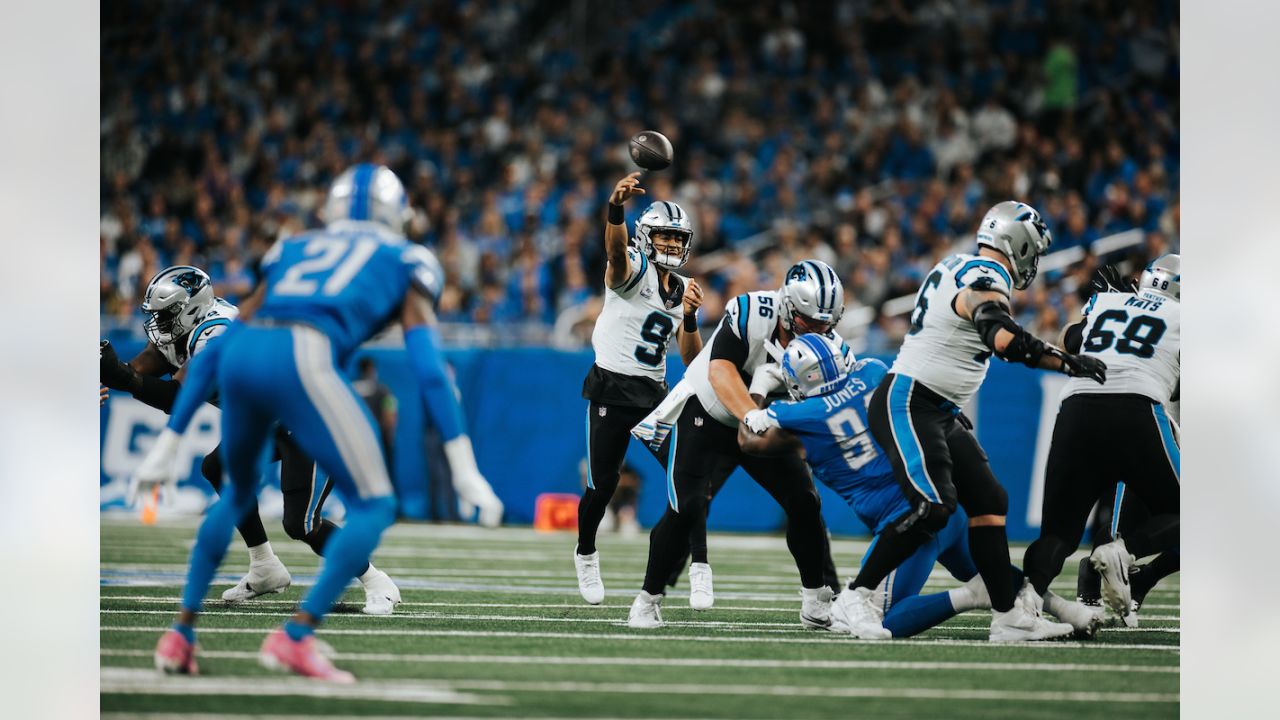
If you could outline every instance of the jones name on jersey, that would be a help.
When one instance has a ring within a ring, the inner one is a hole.
[[[1103,359],[1107,365],[1107,383],[1100,385],[1086,378],[1074,378],[1065,385],[1062,398],[1081,393],[1098,394],[1139,394],[1161,403],[1168,403],[1180,379],[1180,303],[1158,293],[1143,290],[1136,293],[1108,292],[1095,294],[1085,308],[1080,352]]]
[[[673,279],[669,293],[662,288],[657,268],[635,247],[627,247],[628,279],[617,288],[606,288],[604,305],[592,334],[595,364],[607,371],[621,375],[646,377],[661,383],[665,382],[667,348],[683,318],[683,297],[687,282],[685,278],[673,272],[669,274]]]
[[[175,371],[180,368],[206,346],[209,341],[224,332],[226,328],[238,315],[238,308],[222,298],[215,298],[209,309],[188,335],[177,342],[156,346]]]
[[[892,373],[909,376],[963,408],[984,381],[992,353],[982,340],[973,322],[955,313],[955,300],[965,287],[981,291],[994,291],[1010,297],[1012,281],[1007,270],[994,259],[972,254],[954,254],[935,265],[918,292],[908,334],[891,369]]]
[[[739,295],[727,303],[724,318],[700,352],[690,364],[685,374],[701,404],[712,417],[723,424],[735,428],[739,422],[720,401],[709,379],[710,362],[714,353],[719,358],[734,360],[745,382],[749,383],[756,369],[764,364],[778,362],[783,350],[779,338],[779,291],[755,291]],[[845,367],[850,369],[856,361],[854,353],[833,330],[825,335],[837,343],[845,357]],[[726,356],[716,352],[716,345],[733,347],[734,356]],[[729,334],[725,342],[717,342],[723,333]]]

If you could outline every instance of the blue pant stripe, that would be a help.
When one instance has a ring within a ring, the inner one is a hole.
[[[912,486],[923,496],[933,503],[941,503],[940,496],[928,474],[919,440],[911,423],[910,412],[911,395],[914,387],[914,380],[908,377],[905,386],[901,383],[905,376],[897,375],[892,381],[889,393],[888,406],[892,433]]]
[[[1124,481],[1117,482],[1114,500],[1110,534],[1113,540],[1117,534],[1122,505],[1126,487]]]
[[[1161,437],[1165,452],[1176,478],[1180,481],[1180,449],[1174,437],[1171,424],[1162,405],[1156,403],[1153,407],[1153,412]]]
[[[670,506],[675,512],[679,512],[679,504],[674,482],[674,473],[676,449],[678,442],[678,426],[673,426],[670,437],[670,444],[668,452],[667,474],[667,485],[669,502]]]
[[[587,486],[590,489],[595,489],[594,487],[591,469],[590,431],[590,415],[592,408],[592,403],[589,402],[585,419],[586,454]]]

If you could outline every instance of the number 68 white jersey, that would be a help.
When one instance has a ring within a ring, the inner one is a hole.
[[[592,340],[596,366],[622,375],[647,377],[659,382],[665,382],[667,348],[683,320],[683,297],[686,279],[675,273],[669,273],[675,280],[671,295],[664,299],[657,270],[639,250],[629,246],[627,253],[630,272],[626,281],[617,288],[606,288],[603,308],[594,326]],[[668,307],[667,299],[675,299],[674,307]]]
[[[1108,292],[1095,294],[1084,309],[1083,339],[1080,352],[1103,360],[1107,366],[1107,382],[1101,386],[1088,378],[1073,378],[1064,387],[1062,399],[1077,394],[1140,394],[1163,404],[1168,402],[1180,379],[1180,303],[1163,295],[1144,290],[1137,293]]]

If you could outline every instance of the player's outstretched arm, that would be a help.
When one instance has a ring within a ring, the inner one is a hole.
[[[1030,367],[1058,371],[1073,377],[1089,377],[1101,384],[1106,380],[1106,366],[1104,362],[1091,356],[1069,354],[1035,337],[1019,326],[1011,316],[1007,297],[998,291],[964,289],[957,295],[955,311],[961,316],[972,321],[983,341],[995,355],[1008,362],[1019,362]]]
[[[800,450],[802,445],[797,437],[789,431],[782,428],[774,415],[763,410],[764,398],[753,394],[754,399],[762,416],[759,426],[765,429],[760,433],[746,422],[740,423],[738,431],[738,442],[741,449],[748,454],[760,456],[774,456],[788,454]]]
[[[698,328],[697,312],[703,302],[703,290],[694,278],[689,278],[686,283],[686,287],[683,299],[683,305],[684,319],[679,331],[678,340],[680,353],[684,364],[688,366],[702,349],[703,343]]]
[[[638,185],[640,172],[632,172],[618,182],[609,198],[607,222],[605,229],[605,246],[607,259],[606,274],[606,285],[611,288],[621,287],[629,277],[631,269],[626,253],[628,237],[623,206],[630,197],[643,194],[645,190]]]
[[[176,380],[167,380],[158,377],[168,373],[171,369],[164,357],[151,342],[129,363],[121,362],[109,341],[103,339],[100,344],[100,384],[108,388],[126,392],[147,405],[168,413],[171,409],[180,386]]]

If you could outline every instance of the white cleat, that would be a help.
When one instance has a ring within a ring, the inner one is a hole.
[[[1050,591],[1043,597],[1043,609],[1060,621],[1070,624],[1074,629],[1073,637],[1080,639],[1094,639],[1105,618],[1105,613],[1101,607],[1091,607],[1079,602],[1068,600],[1057,595]]]
[[[953,606],[960,612],[977,609],[991,609],[991,603],[988,591],[981,575],[976,575],[951,592],[955,594],[952,598]]]
[[[660,611],[660,605],[663,598],[663,594],[652,595],[642,590],[634,600],[629,613],[628,626],[637,629],[652,629],[662,627],[663,623]]]
[[[580,594],[586,603],[593,605],[598,605],[602,603],[605,593],[600,571],[600,556],[598,550],[590,555],[579,555],[575,545],[574,560]]]
[[[1132,605],[1132,590],[1129,580],[1130,569],[1135,560],[1126,547],[1123,539],[1118,538],[1112,542],[1101,546],[1094,550],[1090,557],[1091,566],[1101,575],[1101,594],[1106,604],[1123,619],[1130,613]]]
[[[230,603],[242,602],[266,594],[283,592],[291,583],[291,575],[278,557],[273,557],[269,560],[258,564],[251,563],[249,571],[235,586],[225,591],[222,595],[223,600]]]
[[[832,623],[831,616],[831,608],[834,594],[828,586],[823,586],[815,589],[801,588],[802,604],[799,616],[803,626],[813,629],[829,629]]]
[[[830,605],[831,631],[850,634],[858,638],[868,640],[891,639],[891,632],[882,626],[883,618],[880,608],[871,602],[873,591],[866,588],[844,589]]]
[[[1027,601],[1022,598],[1020,592],[1020,597],[1008,612],[993,611],[989,637],[990,642],[1014,642],[1046,640],[1065,637],[1075,631],[1071,624],[1051,622],[1028,610]]]
[[[714,604],[713,581],[713,575],[711,567],[706,563],[691,563],[689,567],[689,578],[690,590],[689,599],[690,607],[696,611],[703,611],[711,608]]]
[[[394,607],[401,602],[401,596],[398,588],[392,580],[385,572],[375,569],[372,577],[366,581],[362,581],[366,597],[366,603],[362,610],[363,614],[384,616],[393,614]]]

